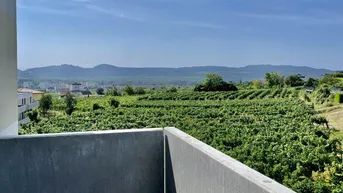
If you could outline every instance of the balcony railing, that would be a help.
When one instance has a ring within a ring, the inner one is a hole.
[[[31,110],[38,107],[39,106],[39,102],[38,101],[34,101],[30,104],[23,105],[19,107],[18,108],[18,113],[21,113],[26,111]]]
[[[0,191],[8,193],[40,193],[47,192],[80,193],[191,193],[247,193],[251,192],[256,193],[288,193],[293,192],[282,185],[216,150],[186,134],[174,128],[158,129],[122,130],[99,132],[73,133],[9,137],[0,139],[1,154],[0,159]]]
[[[19,125],[21,124],[25,124],[30,122],[30,121],[29,117],[27,117],[18,121]]]

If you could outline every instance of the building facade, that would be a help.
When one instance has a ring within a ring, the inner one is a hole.
[[[45,93],[43,92],[31,89],[23,88],[19,88],[18,91],[20,93],[28,93],[32,94],[34,100],[38,101],[42,98]]]
[[[18,105],[18,123],[21,124],[27,123],[31,120],[25,115],[28,111],[30,111],[38,107],[39,106],[39,102],[35,100],[34,99],[32,93],[18,93],[17,97]]]
[[[1,91],[0,98],[0,135],[18,135],[18,108],[16,108],[17,104],[17,48],[16,7],[16,0],[0,0],[0,87]]]
[[[70,86],[70,91],[73,92],[79,92],[83,91],[82,84],[80,83],[72,83]]]

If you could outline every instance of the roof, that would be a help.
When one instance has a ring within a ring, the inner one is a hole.
[[[69,90],[62,90],[59,92],[61,95],[65,95],[69,93]]]
[[[40,94],[44,94],[44,92],[39,91],[31,89],[25,88],[19,88],[18,91],[20,93],[25,93]]]

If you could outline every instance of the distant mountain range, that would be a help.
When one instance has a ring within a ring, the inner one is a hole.
[[[312,77],[317,78],[326,73],[331,73],[332,71],[325,69],[319,69],[303,66],[277,65],[251,65],[243,67],[204,66],[185,67],[175,68],[170,68],[156,67],[152,68],[148,67],[147,68],[119,67],[107,64],[102,64],[91,68],[87,68],[71,65],[48,66],[46,67],[33,68],[22,71],[18,70],[18,75],[19,79],[38,79],[89,80],[122,80],[134,82],[147,83],[155,82],[157,83],[162,81],[163,84],[181,82],[193,83],[201,81],[207,73],[217,73],[223,76],[225,80],[238,82],[239,81],[262,80],[267,72],[277,72],[284,75],[297,74],[301,74],[307,77]]]

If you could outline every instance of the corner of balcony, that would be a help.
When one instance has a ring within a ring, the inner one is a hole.
[[[262,193],[271,192],[293,192],[282,185],[235,160],[175,128],[167,128],[163,129],[141,129],[71,133],[1,137],[0,142],[1,151],[0,162],[0,188],[1,192],[11,193],[52,192],[75,193],[117,193],[133,193],[137,192],[144,193],[169,193],[246,192]]]

